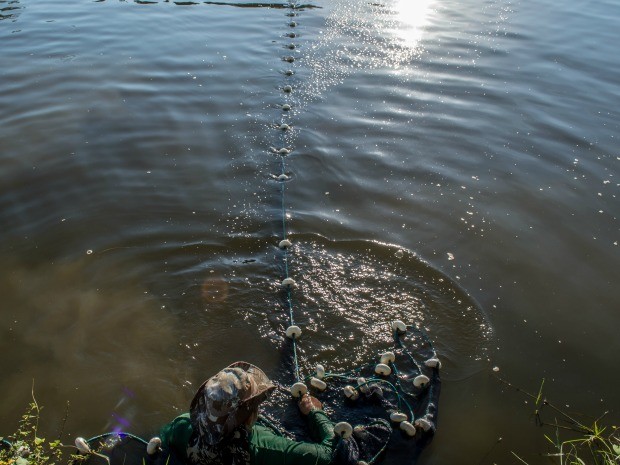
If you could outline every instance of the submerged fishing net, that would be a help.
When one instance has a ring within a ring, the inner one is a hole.
[[[440,362],[430,341],[423,332],[410,325],[404,334],[394,330],[394,344],[365,365],[343,372],[324,371],[322,366],[304,378],[304,382],[309,386],[310,393],[320,399],[326,412],[334,422],[346,422],[353,426],[369,426],[383,420],[391,423],[393,430],[384,437],[381,446],[373,446],[374,455],[368,456],[370,451],[361,450],[358,459],[371,463],[380,459],[383,452],[388,449],[398,455],[407,456],[407,463],[413,463],[432,439],[436,429],[441,383],[439,373]],[[274,380],[278,388],[263,405],[262,413],[277,429],[286,431],[296,440],[311,441],[296,406],[296,399],[292,399],[288,385],[281,385],[282,381],[294,381],[294,360],[287,356],[290,352],[290,343],[283,347],[283,363]],[[382,371],[388,375],[379,375],[376,371]],[[325,383],[326,388],[322,390],[323,385],[317,379]]]

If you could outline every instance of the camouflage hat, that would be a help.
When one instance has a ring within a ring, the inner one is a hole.
[[[250,416],[275,388],[273,384],[261,369],[247,362],[235,362],[204,382],[195,394],[190,407],[190,417],[193,429],[201,438],[211,445],[215,444],[232,432],[236,428],[245,423]]]

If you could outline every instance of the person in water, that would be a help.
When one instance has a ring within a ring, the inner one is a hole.
[[[190,412],[178,417],[161,429],[160,434],[163,450],[172,453],[191,465],[319,465],[355,463],[360,459],[358,442],[371,443],[388,439],[391,430],[389,424],[383,420],[368,428],[356,427],[355,439],[345,440],[335,436],[333,423],[322,409],[322,404],[316,397],[304,395],[298,403],[300,413],[307,418],[310,435],[314,442],[298,442],[276,434],[269,428],[256,424],[260,404],[268,397],[275,387],[262,370],[248,362],[236,362],[220,371],[202,384],[191,401]]]

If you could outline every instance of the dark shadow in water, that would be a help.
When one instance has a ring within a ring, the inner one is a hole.
[[[0,0],[0,21],[12,19],[14,22],[23,8],[23,7],[19,5],[19,0]]]

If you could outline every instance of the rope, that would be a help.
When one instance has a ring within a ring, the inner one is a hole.
[[[280,175],[278,178],[280,184],[281,228],[281,240],[287,240],[287,234],[285,195],[286,173],[285,154],[280,153]],[[295,336],[292,337],[292,347],[295,379],[298,383],[301,379],[301,374],[297,352],[297,341]],[[291,289],[287,288],[285,298],[288,309],[289,327],[295,324]],[[284,268],[284,279],[289,278],[289,253],[288,248],[284,248],[282,257]],[[279,129],[281,133],[278,139],[280,148],[284,148],[285,139],[284,135],[287,130]],[[288,119],[285,115],[286,113],[283,108],[280,118],[280,128],[283,128]],[[292,12],[299,8],[296,4],[291,2],[287,6]],[[285,96],[285,104],[288,104],[289,100],[288,95],[291,92],[283,92]],[[285,73],[285,79],[290,77],[291,73]],[[293,27],[297,23],[291,22],[288,26]]]
[[[130,433],[120,432],[109,432],[98,435],[86,440],[89,445],[93,442],[102,439],[109,437],[116,436],[122,438],[126,437],[137,440],[144,444],[144,445],[148,445],[148,441],[145,440],[137,436]]]

